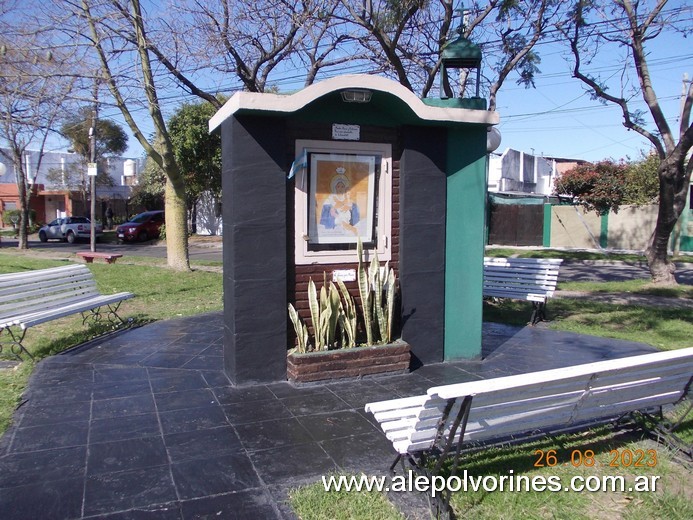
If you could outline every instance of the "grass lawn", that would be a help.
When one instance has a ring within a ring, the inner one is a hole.
[[[693,323],[691,308],[629,306],[595,302],[588,299],[553,299],[547,304],[548,328],[591,335],[646,343],[663,350],[690,347],[693,334]],[[527,302],[507,300],[496,302],[488,301],[484,303],[484,321],[520,325],[526,325],[531,314],[531,304]]]
[[[485,255],[492,257],[509,257],[513,256],[521,258],[557,258],[567,260],[607,260],[631,262],[641,262],[646,263],[645,255],[622,253],[571,250],[557,249],[535,249],[503,247],[490,247],[485,250]],[[689,263],[693,262],[693,255],[680,255],[673,258],[673,261],[678,262]]]
[[[693,518],[693,489],[690,485],[690,469],[672,461],[662,446],[629,434],[615,434],[610,428],[598,428],[590,431],[540,440],[509,447],[488,448],[464,454],[459,475],[465,470],[471,478],[486,477],[506,478],[503,491],[495,490],[488,484],[486,489],[459,491],[452,494],[451,503],[456,517],[484,520],[517,519],[564,519],[685,520]],[[325,492],[322,482],[292,490],[290,497],[292,505],[300,519],[370,519],[397,520],[405,518],[387,503],[384,496],[377,492]],[[574,477],[582,478],[577,485],[605,478],[618,482],[623,478],[625,490],[607,488],[605,492],[564,491]],[[527,490],[524,483],[510,491],[507,479],[513,477],[539,483],[560,477],[561,491]],[[643,467],[635,467],[629,457],[643,453]],[[630,491],[637,480],[655,491]],[[369,516],[369,510],[376,511],[375,516]]]
[[[119,262],[115,264],[96,263],[87,265],[94,274],[99,290],[106,294],[124,291],[135,293],[135,297],[122,303],[118,314],[125,319],[132,318],[137,325],[154,321],[198,314],[222,309],[222,274],[217,272],[195,271],[181,273],[153,265],[136,265]],[[80,314],[32,327],[27,333],[24,344],[37,360],[79,344],[107,331],[109,326],[83,326]],[[0,370],[0,434],[8,428],[15,407],[33,369],[34,362],[26,361],[13,370]],[[0,273],[24,271],[66,265],[67,261],[54,260],[14,253],[0,253]],[[9,352],[2,352],[2,359],[15,359]]]
[[[641,279],[615,282],[559,282],[557,286],[557,290],[590,292],[601,294],[626,293],[637,295],[644,295],[671,298],[676,298],[693,299],[693,286],[687,285],[682,285],[671,287],[660,287],[652,285],[648,280]]]

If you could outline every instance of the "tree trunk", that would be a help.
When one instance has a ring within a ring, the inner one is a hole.
[[[18,249],[24,250],[28,249],[28,235],[27,231],[29,223],[29,209],[26,204],[25,199],[20,199],[20,219],[18,225]]]
[[[665,226],[660,225],[660,219],[659,217],[654,231],[651,243],[646,252],[646,256],[648,261],[648,265],[652,278],[652,282],[657,285],[678,285],[674,276],[675,270],[675,265],[669,260],[668,253],[668,244],[671,231],[667,232]],[[660,217],[661,215],[661,205],[660,207]]]
[[[684,166],[683,158],[674,153],[661,162],[659,170],[660,187],[659,200],[659,207],[657,220],[650,244],[646,251],[646,255],[653,283],[657,285],[677,285],[675,277],[675,265],[670,261],[668,252],[671,235],[685,205],[685,199],[688,189],[688,182],[682,182]]]
[[[20,216],[17,232],[18,240],[18,249],[23,250],[28,249],[28,245],[27,230],[29,222],[29,208],[26,183],[25,177],[25,173],[22,162],[22,153],[18,152],[15,155],[15,161],[16,181],[18,192]]]
[[[168,266],[176,270],[184,271],[190,269],[188,254],[187,213],[187,209],[185,199],[185,191],[183,187],[176,188],[168,175],[165,190],[166,246],[167,244],[167,260]]]

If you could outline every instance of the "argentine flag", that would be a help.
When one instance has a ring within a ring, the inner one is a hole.
[[[295,176],[296,172],[302,169],[306,169],[308,165],[307,160],[307,153],[305,147],[300,156],[296,158],[292,164],[287,178],[290,180]]]

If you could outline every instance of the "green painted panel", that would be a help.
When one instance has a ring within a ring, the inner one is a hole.
[[[683,252],[693,252],[693,236],[681,236],[680,241],[679,250]]]
[[[445,99],[435,98],[425,98],[421,100],[427,105],[446,108],[457,108],[479,110],[487,110],[487,102],[485,98],[449,98]]]
[[[471,128],[448,129],[447,175],[446,267],[445,312],[445,360],[481,357],[483,264],[486,200],[486,129],[482,127]]]
[[[551,247],[551,233],[552,211],[552,204],[545,204],[544,207],[543,237],[542,242],[543,247]]]
[[[605,249],[608,248],[608,213],[601,216],[601,224],[600,237],[599,239],[600,243],[600,247]]]

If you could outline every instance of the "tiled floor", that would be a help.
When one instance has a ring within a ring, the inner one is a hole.
[[[133,519],[245,518],[266,519],[294,517],[285,502],[287,490],[336,469],[384,475],[395,453],[363,409],[365,403],[380,399],[422,393],[431,386],[551,368],[648,352],[649,346],[551,331],[537,327],[520,329],[488,324],[484,330],[484,361],[441,364],[423,367],[410,374],[301,387],[285,383],[239,388],[231,386],[222,371],[222,314],[216,314],[152,324],[40,362],[13,424],[0,441],[0,519],[67,519],[88,518]]]

